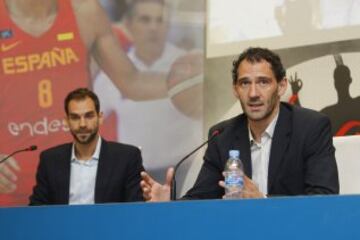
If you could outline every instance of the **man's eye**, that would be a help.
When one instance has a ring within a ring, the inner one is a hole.
[[[79,120],[81,118],[78,116],[70,116],[70,119],[73,120]]]
[[[248,81],[243,81],[239,82],[239,84],[240,86],[245,87],[249,85],[251,83]]]
[[[93,113],[88,113],[90,114],[86,114],[85,116],[86,117],[84,118],[91,119],[95,117],[95,114]]]
[[[265,79],[261,80],[260,79],[259,84],[262,86],[267,86],[269,83],[269,81]]]

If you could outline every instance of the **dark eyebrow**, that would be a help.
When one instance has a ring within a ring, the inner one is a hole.
[[[239,78],[238,77],[237,82],[247,81],[250,79],[247,77],[241,77],[243,78]]]
[[[266,76],[261,76],[257,78],[260,80],[267,80],[271,81],[271,78]]]
[[[83,115],[86,116],[92,116],[96,114],[96,112],[94,111],[91,111],[87,112]]]
[[[71,118],[75,117],[79,117],[81,116],[75,113],[69,113],[69,117],[73,117]]]
[[[93,110],[91,111],[86,112],[82,115],[87,116],[91,115],[89,116],[94,115],[97,113]],[[80,117],[82,116],[76,113],[71,113],[70,111],[69,116],[72,117]]]

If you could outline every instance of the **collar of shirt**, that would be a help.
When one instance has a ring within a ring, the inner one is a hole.
[[[91,166],[99,160],[100,152],[101,145],[102,141],[101,137],[99,137],[97,143],[96,147],[91,159],[90,160],[86,160],[78,159],[75,154],[75,144],[72,145],[71,162],[74,163],[83,165],[87,165]]]
[[[279,111],[274,118],[270,123],[264,132],[261,137],[261,143],[257,143],[254,138],[250,129],[250,126],[248,125],[249,136],[250,146],[256,146],[261,147],[262,144],[264,144],[263,139],[264,136],[266,140],[267,139],[272,139],[274,134],[275,128],[279,114]]]

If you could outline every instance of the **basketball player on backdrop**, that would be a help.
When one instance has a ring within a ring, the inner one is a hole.
[[[118,118],[118,140],[141,147],[145,165],[154,175],[154,170],[161,171],[181,158],[183,154],[197,144],[202,137],[200,120],[202,104],[196,100],[202,100],[202,82],[196,82],[190,88],[183,90],[171,97],[146,101],[134,101],[123,96],[121,91],[117,91],[105,73],[101,72],[95,80],[94,89],[102,100],[104,114],[115,111]],[[177,88],[177,84],[186,83],[182,79],[190,78],[202,72],[202,65],[203,61],[201,53],[189,53],[168,41],[167,36],[169,25],[168,7],[164,0],[133,0],[129,6],[124,23],[131,35],[133,43],[128,52],[128,57],[141,72],[162,72],[166,74],[171,72],[169,79],[169,87]],[[192,66],[194,75],[187,75],[187,64],[192,61]],[[177,99],[183,97],[190,102],[186,103],[183,99]],[[186,97],[181,94],[191,94]]]
[[[69,91],[78,87],[86,87],[90,85],[89,60],[91,55],[106,73],[123,95],[130,99],[137,100],[164,98],[167,94],[166,74],[138,72],[121,49],[113,35],[106,15],[96,0],[0,0],[0,111],[1,115],[0,126],[0,153],[6,154],[32,144],[38,145],[39,149],[44,149],[68,139],[67,134],[68,128],[63,122],[62,100]],[[16,156],[17,160],[11,159],[6,163],[0,165],[0,193],[10,193],[0,195],[0,205],[14,205],[25,204],[34,182],[34,174],[37,161],[35,154],[24,153]]]

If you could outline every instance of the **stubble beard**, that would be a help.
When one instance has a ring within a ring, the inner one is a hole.
[[[280,100],[277,94],[277,92],[274,92],[274,93],[266,104],[267,106],[267,107],[264,111],[257,113],[250,113],[252,112],[245,110],[247,109],[244,103],[240,101],[242,108],[248,119],[252,121],[260,121],[264,120],[268,118],[272,115],[276,108],[277,104],[279,104],[279,100]]]
[[[76,141],[78,143],[84,145],[88,144],[94,141],[98,133],[98,127],[93,130],[95,131],[92,131],[88,137],[84,139],[77,136],[78,133],[72,131],[71,133]]]

